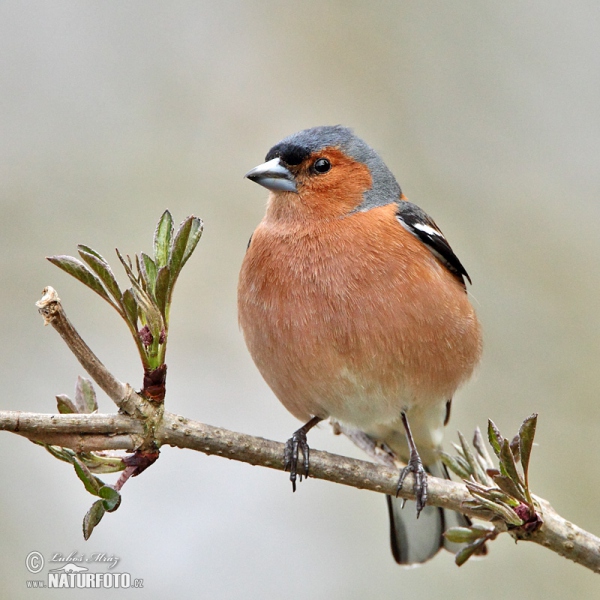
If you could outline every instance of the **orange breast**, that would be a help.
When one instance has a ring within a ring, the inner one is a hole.
[[[365,430],[397,420],[400,411],[446,400],[471,374],[481,355],[481,336],[478,322],[462,286],[425,247],[396,221],[394,204],[327,221],[292,224],[264,220],[254,234],[241,269],[238,294],[239,320],[248,348],[260,372],[283,404],[298,418],[306,422],[311,416],[332,417]]]

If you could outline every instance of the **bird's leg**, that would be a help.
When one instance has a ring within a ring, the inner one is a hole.
[[[284,469],[290,472],[290,478],[294,493],[296,490],[296,479],[298,474],[301,482],[303,475],[307,478],[309,474],[309,447],[307,441],[307,432],[324,419],[320,417],[315,416],[293,434],[291,438],[286,443],[284,454]],[[302,450],[303,460],[301,467],[298,473],[299,450]]]
[[[409,472],[413,473],[414,481],[413,489],[415,494],[417,514],[417,518],[427,502],[427,475],[414,441],[405,411],[402,411],[401,417],[405,430],[410,453],[408,464],[401,471],[397,487],[396,496],[401,490],[406,476]]]
[[[392,450],[383,442],[377,441],[365,433],[357,429],[351,428],[343,424],[336,422],[332,422],[339,433],[343,433],[347,437],[359,448],[369,455],[372,459],[391,468],[395,468],[396,464],[396,456]]]

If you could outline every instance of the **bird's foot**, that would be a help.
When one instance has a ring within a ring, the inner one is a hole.
[[[307,478],[309,473],[309,449],[306,432],[301,428],[295,432],[291,438],[286,442],[284,454],[284,470],[290,472],[290,479],[294,493],[296,490],[296,480],[298,475],[301,482],[303,476]],[[301,451],[303,459],[299,469],[298,463]]]
[[[412,453],[407,465],[401,470],[399,479],[396,490],[396,496],[402,489],[404,481],[408,473],[413,473],[414,481],[413,489],[416,501],[417,519],[426,504],[428,495],[427,474],[418,453]]]
[[[294,432],[293,436],[286,442],[284,453],[284,470],[290,472],[290,478],[294,493],[296,490],[296,480],[298,475],[301,482],[303,476],[308,478],[309,474],[309,447],[307,441],[307,432],[324,419],[322,417],[314,416],[302,427]],[[303,458],[300,470],[298,468],[299,454],[301,450]]]

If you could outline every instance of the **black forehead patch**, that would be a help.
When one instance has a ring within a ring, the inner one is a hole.
[[[266,156],[265,160],[268,161],[278,157],[284,162],[289,165],[299,165],[312,153],[309,149],[300,145],[288,142],[281,142],[270,149]]]

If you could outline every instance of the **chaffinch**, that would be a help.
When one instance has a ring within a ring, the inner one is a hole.
[[[465,523],[462,516],[427,505],[427,473],[448,477],[439,459],[444,426],[448,422],[453,394],[471,375],[482,352],[480,325],[466,294],[467,272],[434,221],[424,211],[407,200],[395,178],[375,151],[346,127],[324,125],[293,134],[272,147],[263,163],[245,176],[270,190],[265,217],[253,233],[240,271],[238,294],[239,321],[248,349],[261,374],[284,406],[304,424],[286,444],[286,461],[294,489],[297,476],[308,476],[307,432],[319,422],[330,417],[352,431],[362,444],[388,448],[406,464],[399,477],[398,491],[407,473],[413,472],[418,520],[400,510],[400,499],[388,498],[393,555],[399,564],[424,563],[446,544],[442,535],[451,522]]]

